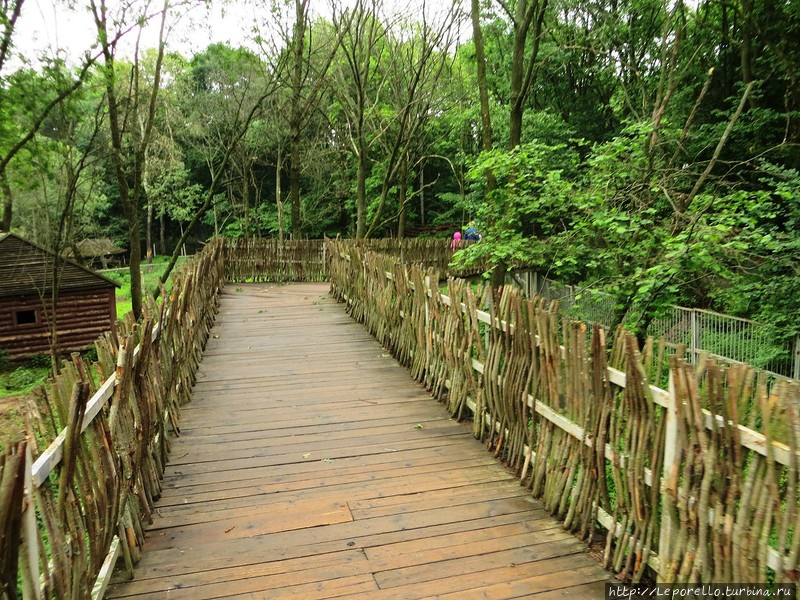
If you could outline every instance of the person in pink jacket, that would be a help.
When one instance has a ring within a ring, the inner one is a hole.
[[[460,231],[456,231],[453,236],[453,239],[451,243],[451,249],[454,253],[461,245],[461,233]]]

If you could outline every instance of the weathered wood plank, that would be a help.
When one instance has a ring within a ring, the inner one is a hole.
[[[233,508],[264,502],[277,502],[300,498],[323,487],[330,493],[347,494],[350,503],[363,499],[372,499],[374,494],[370,489],[377,485],[385,485],[390,478],[396,484],[392,493],[401,496],[443,490],[454,494],[463,487],[471,487],[505,481],[488,473],[468,482],[454,483],[452,477],[441,476],[449,470],[475,469],[481,471],[487,464],[482,462],[465,461],[461,463],[437,464],[422,467],[383,471],[379,474],[366,469],[360,473],[322,477],[272,483],[264,483],[259,480],[245,480],[233,486],[214,486],[192,494],[175,493],[162,500],[158,514],[165,517],[176,513],[213,511],[221,503]],[[513,495],[521,495],[521,491],[517,485],[515,490]]]

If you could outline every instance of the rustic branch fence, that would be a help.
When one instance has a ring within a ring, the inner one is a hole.
[[[149,301],[144,318],[137,324],[130,317],[96,343],[98,362],[90,365],[75,354],[56,379],[30,399],[27,411],[28,440],[8,449],[0,461],[0,597],[16,598],[20,587],[25,598],[101,598],[118,557],[122,556],[130,574],[144,540],[142,522],[150,520],[154,500],[160,496],[160,481],[169,451],[169,433],[178,433],[179,407],[189,399],[194,376],[218,305],[217,298],[223,282],[223,241],[215,240],[184,266],[174,281],[171,293],[160,305]]]
[[[439,274],[447,271],[452,252],[442,240],[352,242],[340,240],[291,242],[245,240],[226,244],[216,239],[182,269],[167,300],[149,303],[142,323],[124,322],[97,343],[98,362],[91,366],[76,355],[53,384],[31,401],[28,413],[28,442],[9,447],[0,459],[0,582],[3,595],[14,598],[19,586],[25,598],[101,598],[111,571],[119,556],[130,573],[140,553],[144,522],[150,519],[169,449],[169,435],[179,434],[179,409],[190,397],[194,374],[211,327],[223,281],[330,280],[332,293],[458,418],[473,416],[474,434],[519,474],[520,481],[572,530],[586,540],[601,540],[605,564],[623,577],[637,582],[649,564],[662,582],[795,582],[800,574],[800,443],[799,384],[772,380],[745,365],[722,367],[713,360],[699,360],[697,368],[686,364],[673,346],[649,341],[643,349],[621,329],[608,342],[602,329],[559,318],[557,305],[521,298],[509,285],[497,300],[488,289],[450,278],[445,295],[438,288]]]
[[[236,282],[252,281],[257,282],[286,282],[325,281],[326,248],[322,240],[288,240],[282,241],[274,239],[252,238],[242,238],[226,242],[224,253],[224,273],[227,281]]]
[[[227,241],[225,245],[225,277],[228,282],[274,282],[327,281],[327,247],[324,240],[284,240],[253,238],[242,238],[237,240]],[[390,239],[347,240],[349,244],[393,258],[396,262],[420,264],[435,270],[443,276],[479,274],[484,270],[482,265],[465,268],[454,268],[450,266],[454,251],[448,239]],[[459,247],[466,247],[470,242],[463,241]]]
[[[557,303],[523,299],[509,285],[498,300],[485,288],[472,289],[462,281],[451,279],[443,295],[429,272],[418,266],[399,266],[393,257],[367,252],[348,242],[329,242],[330,274],[333,295],[347,304],[348,310],[459,418],[472,412],[475,435],[519,474],[521,480],[567,528],[588,540],[600,538],[605,564],[626,579],[640,581],[648,564],[663,582],[792,582],[800,575],[800,461],[800,419],[798,415],[800,388],[796,382],[774,381],[745,365],[723,367],[710,358],[689,366],[667,343],[650,341],[640,351],[634,337],[619,329],[609,342],[602,329],[559,318]]]

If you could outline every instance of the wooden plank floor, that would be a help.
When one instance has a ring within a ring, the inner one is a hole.
[[[230,284],[227,288],[198,376],[193,402],[182,411],[182,435],[174,443],[161,498],[133,581],[114,580],[106,596],[114,598],[367,598],[601,598],[608,574],[587,555],[585,547],[529,497],[526,489],[456,422],[327,294],[328,284]]]

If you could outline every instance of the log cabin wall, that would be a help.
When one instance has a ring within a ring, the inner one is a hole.
[[[13,359],[25,358],[50,352],[50,332],[53,315],[52,304],[52,291],[56,259],[53,253],[12,233],[0,234],[0,347]],[[89,348],[100,335],[109,330],[116,319],[115,288],[119,286],[116,282],[69,259],[60,259],[58,263],[58,280],[57,327],[59,352],[66,352]]]
[[[57,317],[58,342],[61,353],[84,349],[92,346],[95,340],[108,330],[116,319],[115,289],[102,289],[64,292],[58,300]],[[49,297],[44,300],[37,295],[0,297],[0,348],[6,350],[10,358],[24,358],[48,353],[50,349],[50,325],[52,314],[52,302]]]

